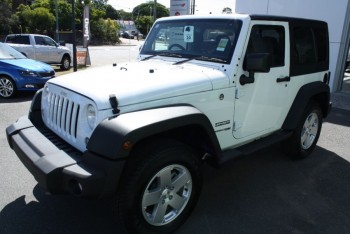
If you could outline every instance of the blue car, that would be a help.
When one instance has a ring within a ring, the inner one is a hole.
[[[5,98],[10,98],[14,96],[18,91],[34,91],[39,89],[43,87],[47,80],[55,77],[55,72],[53,68],[49,65],[35,60],[29,59],[19,52],[8,45],[4,43],[0,43],[0,97]]]

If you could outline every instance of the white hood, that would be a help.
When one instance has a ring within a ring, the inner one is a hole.
[[[109,101],[109,95],[113,94],[118,98],[119,107],[130,105],[142,102],[147,102],[167,98],[223,88],[229,86],[229,80],[225,73],[216,69],[199,66],[188,63],[180,65],[172,65],[172,63],[164,62],[141,61],[129,64],[119,64],[115,66],[95,68],[73,73],[50,80],[49,83],[55,84],[83,95],[95,101],[98,109],[107,109],[111,107]]]

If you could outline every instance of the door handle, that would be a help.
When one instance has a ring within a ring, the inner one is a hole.
[[[281,78],[277,78],[276,82],[278,83],[283,82],[289,82],[290,81],[290,77],[288,76]]]

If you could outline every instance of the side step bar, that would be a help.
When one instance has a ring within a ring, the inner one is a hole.
[[[252,142],[243,146],[237,148],[224,151],[222,156],[221,159],[217,160],[216,164],[219,166],[227,162],[237,158],[241,156],[248,155],[256,152],[267,147],[287,139],[291,136],[293,132],[291,131],[279,131],[271,135]]]

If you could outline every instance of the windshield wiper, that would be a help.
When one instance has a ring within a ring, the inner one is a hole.
[[[226,62],[226,60],[218,58],[214,58],[206,56],[201,56],[197,57],[186,59],[173,63],[173,65],[177,65],[188,62],[188,61],[195,60],[209,61],[216,62]]]
[[[147,57],[140,60],[141,61],[145,61],[154,57],[157,56],[170,57],[183,58],[183,56],[179,54],[167,52],[162,52],[162,53],[151,55]]]
[[[167,52],[164,52],[157,55],[167,57],[173,57],[182,58],[184,57],[180,54]]]
[[[195,58],[188,58],[190,59],[186,59],[179,61],[178,61],[172,64],[173,65],[178,65],[184,63],[185,63],[194,59]]]
[[[220,62],[227,62],[227,60],[223,59],[210,57],[206,56],[198,56],[200,57],[196,57],[192,59],[199,60],[207,61]]]
[[[145,61],[150,59],[158,55],[156,54],[152,55],[151,55],[140,60],[141,61]]]

